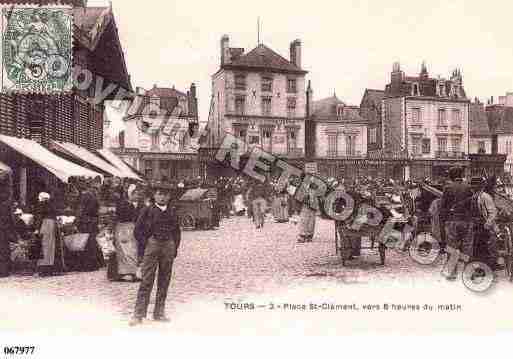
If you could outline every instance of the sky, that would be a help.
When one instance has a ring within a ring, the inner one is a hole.
[[[435,0],[425,1],[403,0],[389,1],[323,1],[260,0],[250,2],[238,0],[196,1],[152,0],[140,1],[128,0],[111,0],[133,86],[149,89],[155,84],[162,87],[173,87],[185,92],[193,81],[197,85],[200,116],[200,122],[207,121],[211,94],[211,76],[219,69],[220,53],[220,39],[223,34],[230,35],[230,47],[243,47],[247,53],[257,45],[257,17],[261,19],[260,41],[288,59],[290,42],[296,39],[302,40],[302,62],[314,90],[314,100],[335,95],[349,105],[359,105],[365,88],[383,89],[389,80],[393,62],[398,61],[407,75],[419,74],[422,61],[426,61],[430,75],[448,77],[454,68],[459,67],[462,71],[465,90],[470,98],[478,97],[483,101],[513,91],[513,53],[511,23],[512,4],[507,1]],[[105,6],[110,3],[106,0],[88,0],[88,6]]]

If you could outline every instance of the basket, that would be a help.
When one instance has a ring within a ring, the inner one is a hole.
[[[64,237],[64,242],[67,249],[72,252],[81,252],[85,250],[86,245],[89,238],[89,234],[87,233],[74,233],[76,234],[72,234],[65,236]]]

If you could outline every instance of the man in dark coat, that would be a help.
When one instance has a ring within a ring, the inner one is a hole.
[[[440,206],[440,221],[445,224],[446,237],[448,246],[454,250],[458,250],[470,259],[473,255],[473,223],[469,215],[469,211],[473,193],[469,184],[463,182],[463,168],[458,167],[454,167],[449,170],[449,177],[452,182],[445,187],[442,196]],[[446,279],[454,280],[456,277],[457,266],[454,266]]]
[[[155,203],[148,207],[143,209],[135,225],[134,233],[136,240],[146,242],[142,266],[142,281],[139,288],[134,316],[130,323],[131,326],[140,324],[147,314],[147,310],[156,272],[158,267],[158,274],[156,299],[153,317],[157,321],[169,321],[165,314],[165,303],[172,273],[172,267],[179,248],[181,237],[181,231],[176,209],[171,205],[170,200],[169,188],[162,186],[155,189],[154,197]]]

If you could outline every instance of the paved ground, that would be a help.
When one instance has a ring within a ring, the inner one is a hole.
[[[470,295],[461,283],[447,283],[440,273],[441,265],[425,266],[416,263],[403,252],[388,251],[386,267],[380,267],[377,252],[364,252],[364,256],[344,268],[335,253],[332,222],[319,220],[314,243],[298,244],[296,238],[298,227],[292,223],[276,224],[268,221],[262,230],[256,230],[246,217],[226,219],[219,230],[184,232],[182,246],[177,259],[168,301],[168,313],[174,320],[174,329],[191,333],[204,332],[210,334],[219,332],[220,328],[238,329],[244,322],[248,331],[258,330],[250,323],[254,320],[264,325],[261,329],[270,333],[280,332],[284,326],[283,322],[261,322],[263,318],[276,318],[269,306],[281,305],[280,316],[293,322],[290,328],[314,328],[298,324],[298,320],[332,318],[334,314],[320,314],[314,318],[284,310],[283,303],[307,304],[313,300],[338,304],[356,303],[356,305],[382,303],[387,298],[392,303],[404,303],[408,297],[412,304],[431,297],[431,303],[437,303],[449,290],[457,293],[451,300]],[[109,283],[103,270],[95,273],[73,273],[51,278],[39,278],[35,276],[16,276],[0,280],[2,295],[0,301],[0,329],[19,330],[30,328],[37,330],[48,330],[48,323],[56,332],[65,329],[97,333],[115,328],[125,327],[133,309],[138,283]],[[509,291],[512,286],[500,281],[499,287]],[[469,300],[476,305],[475,298],[482,298],[472,295]],[[430,285],[437,286],[435,291],[427,290]],[[236,303],[229,309],[224,303]],[[158,327],[155,323],[149,322],[148,327]]]

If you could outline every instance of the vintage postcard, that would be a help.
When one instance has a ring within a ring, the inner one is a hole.
[[[493,335],[513,330],[513,97],[509,16],[513,6],[503,2],[379,1],[215,1],[0,0],[1,29],[0,158],[0,358],[66,356],[68,350],[50,347],[46,340],[109,337],[114,351],[122,341],[125,357],[146,355],[128,348],[140,338],[164,337],[171,342],[182,336],[306,336],[471,334]],[[99,355],[100,346],[81,345],[72,355]]]

